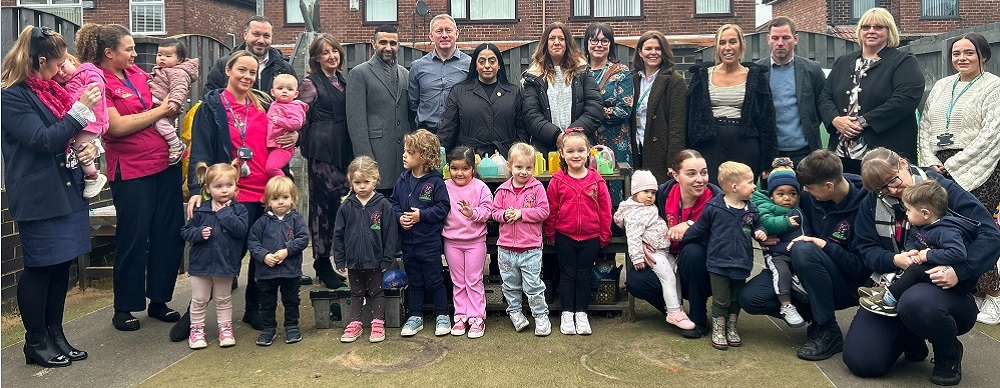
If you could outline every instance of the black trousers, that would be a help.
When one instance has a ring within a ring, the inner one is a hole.
[[[299,277],[291,278],[258,279],[256,283],[259,294],[259,303],[263,329],[273,329],[277,327],[276,316],[277,298],[280,290],[281,298],[284,309],[284,327],[297,326],[299,319],[299,314],[300,298],[299,294],[300,288]]]
[[[920,283],[931,283],[930,276],[924,272],[938,266],[936,264],[924,263],[922,264],[916,264],[908,266],[906,270],[904,270],[902,274],[898,276],[888,288],[889,292],[898,300],[903,293],[914,285]]]
[[[780,254],[774,254],[766,256],[766,262],[768,269],[772,272],[774,290],[780,303],[791,302],[792,273],[791,260],[788,256]]]
[[[717,178],[719,166],[724,162],[731,161],[742,163],[750,167],[755,178],[760,175],[761,161],[759,138],[753,137],[746,137],[740,134],[740,126],[738,121],[726,119],[716,121],[716,135],[711,141],[703,142],[694,147],[702,154],[707,163],[711,183],[718,184]]]
[[[255,275],[257,266],[257,262],[251,258],[248,265],[247,278],[245,289],[245,312],[256,311],[261,310],[260,303],[260,295]],[[259,202],[241,202],[245,207],[248,213],[249,226],[252,226],[259,218],[265,214],[263,204]],[[244,237],[241,257],[245,257],[248,250],[246,237]]]
[[[341,198],[349,192],[349,183],[345,173],[335,166],[321,161],[310,159],[307,164],[308,170],[309,210],[309,227],[314,261],[313,268],[317,271],[333,271],[331,259],[333,240],[333,232],[336,215],[341,203]]]
[[[47,326],[62,326],[65,301],[68,287],[69,271],[72,260],[63,263],[40,267],[25,267],[18,279],[16,292],[19,311],[25,328],[28,333],[47,333]]]
[[[373,319],[385,321],[385,297],[382,285],[382,271],[379,269],[349,269],[348,276],[351,292],[351,305],[348,319],[352,322],[361,320],[362,312],[362,308],[366,301],[372,312]]]
[[[170,302],[183,254],[184,242],[178,232],[183,225],[184,209],[181,187],[181,167],[178,163],[156,174],[140,178],[122,180],[119,172],[110,185],[117,214],[117,220],[115,240],[116,248],[114,267],[114,310],[119,311],[143,311],[146,307],[146,297],[152,302]]]
[[[421,317],[423,313],[423,304],[428,293],[435,307],[435,315],[449,315],[449,308],[447,300],[447,292],[444,285],[442,257],[443,246],[439,244],[419,245],[404,244],[402,248],[403,262],[403,268],[408,280],[409,306],[409,316]]]
[[[586,312],[591,299],[592,269],[600,250],[600,238],[593,238],[581,241],[575,240],[556,231],[555,240],[555,246],[558,257],[560,273],[559,290],[560,305],[563,311],[578,312]]]

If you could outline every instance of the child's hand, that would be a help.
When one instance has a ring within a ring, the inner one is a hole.
[[[507,218],[507,222],[512,223],[517,221],[521,219],[522,218],[522,214],[521,209],[516,209],[513,208],[509,209],[506,216]]]
[[[210,227],[204,227],[202,230],[202,235],[205,240],[209,239],[211,235],[211,232],[212,228]]]
[[[412,228],[413,224],[412,218],[408,213],[404,213],[400,218],[399,223],[400,221],[400,225],[404,230],[408,230]]]
[[[284,261],[288,256],[288,250],[286,249],[281,249],[274,253],[274,254],[277,259],[278,259],[278,263],[280,263]]]
[[[760,230],[756,230],[754,234],[755,239],[759,241],[764,241],[767,239],[767,235],[764,231]]]
[[[789,217],[789,222],[792,227],[799,227],[798,219],[799,217],[798,215],[794,215]]]
[[[179,102],[173,101],[168,101],[169,109],[172,112],[179,112],[181,109],[181,105]]]
[[[346,275],[348,272],[349,271],[345,268],[338,268],[337,267],[336,272],[342,275]]]
[[[274,267],[278,262],[274,255],[275,254],[266,254],[264,258],[264,263],[270,267]]]
[[[459,209],[462,214],[471,219],[473,216],[473,212],[471,206],[469,202],[465,200],[460,200],[458,203],[460,209]]]
[[[403,212],[404,216],[409,215],[409,216],[413,225],[420,221],[420,209],[413,207],[411,207],[411,211],[409,212]]]
[[[924,249],[919,251],[917,255],[914,256],[914,264],[921,264],[927,262],[927,256],[930,249]]]

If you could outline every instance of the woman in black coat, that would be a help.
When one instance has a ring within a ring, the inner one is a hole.
[[[892,15],[884,8],[872,8],[865,12],[860,19],[855,34],[863,49],[837,58],[827,79],[820,103],[820,114],[830,135],[829,148],[842,158],[845,173],[860,174],[860,162],[867,151],[879,147],[885,147],[913,160],[917,157],[917,130],[916,109],[922,97],[925,83],[917,61],[913,54],[901,52],[895,48],[899,43],[899,33]]]
[[[90,251],[90,237],[88,205],[83,196],[83,176],[80,166],[94,160],[97,155],[96,147],[88,142],[67,157],[67,143],[90,122],[96,120],[92,108],[102,95],[95,84],[89,85],[77,101],[73,101],[68,93],[52,79],[67,59],[67,46],[62,36],[46,28],[27,26],[3,60],[2,87],[2,118],[0,126],[5,181],[11,216],[17,221],[23,257],[24,268],[17,282],[17,303],[26,332],[23,350],[27,364],[36,363],[48,368],[69,366],[71,362],[87,359],[88,353],[74,348],[66,341],[62,325],[71,262],[76,257]]]
[[[443,147],[449,151],[460,145],[467,145],[480,155],[487,153],[491,155],[498,151],[506,158],[510,146],[516,142],[528,141],[528,135],[523,125],[523,95],[520,88],[508,81],[502,56],[498,47],[490,43],[482,43],[473,52],[467,78],[452,88],[446,102],[446,109],[441,121],[441,126],[437,133]]]

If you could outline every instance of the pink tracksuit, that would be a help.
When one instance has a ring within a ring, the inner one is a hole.
[[[464,186],[458,186],[450,179],[445,182],[451,203],[451,208],[446,219],[443,231],[444,243],[444,251],[448,264],[453,285],[453,294],[456,319],[485,318],[486,302],[483,281],[483,272],[486,254],[486,222],[491,214],[493,197],[485,182],[474,178]],[[473,211],[471,219],[462,214],[460,201],[468,202]]]
[[[267,112],[268,122],[267,144],[268,152],[265,169],[268,177],[283,176],[281,169],[287,165],[294,155],[294,147],[280,148],[274,139],[288,132],[298,131],[303,126],[308,108],[308,104],[298,100],[294,100],[287,103],[273,102]]]

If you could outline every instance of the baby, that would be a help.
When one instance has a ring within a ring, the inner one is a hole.
[[[188,97],[191,83],[199,79],[199,61],[196,57],[188,60],[186,47],[183,42],[173,38],[167,38],[162,41],[157,49],[156,64],[152,70],[149,86],[155,104],[167,103],[171,105],[173,111],[180,112],[184,103]],[[157,132],[167,141],[169,148],[168,164],[172,165],[177,163],[183,158],[186,145],[180,141],[173,123],[173,118],[162,118],[157,120],[154,126]]]
[[[283,148],[278,145],[274,139],[289,132],[299,130],[303,125],[308,106],[305,102],[294,100],[298,95],[298,81],[292,74],[279,74],[274,79],[271,94],[275,100],[270,106],[267,113],[269,121],[267,136],[267,145],[268,153],[265,168],[268,177],[284,176],[282,169],[286,166],[292,158],[294,153],[294,147]]]

